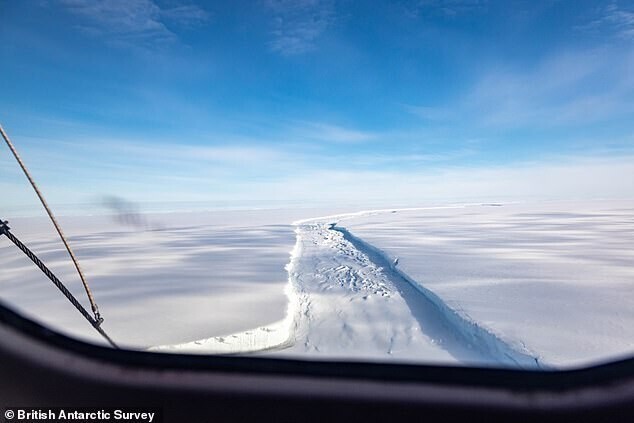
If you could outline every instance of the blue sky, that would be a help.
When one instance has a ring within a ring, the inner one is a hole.
[[[227,206],[262,206],[292,204],[371,204],[394,205],[479,199],[634,197],[634,4],[628,1],[410,0],[383,1],[321,0],[186,1],[182,0],[58,0],[17,2],[0,0],[0,119],[53,204],[97,203],[102,196],[115,195],[141,202],[204,202]],[[0,153],[0,189],[9,194],[0,205],[3,214],[36,202],[5,148]]]

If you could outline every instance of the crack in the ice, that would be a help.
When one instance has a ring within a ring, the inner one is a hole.
[[[451,308],[439,297],[396,267],[387,255],[377,248],[350,233],[346,228],[336,226],[336,222],[325,226],[329,230],[338,232],[360,252],[365,254],[376,266],[383,269],[388,278],[394,282],[402,296],[407,301],[409,296],[402,291],[403,283],[410,285],[435,309],[437,316],[464,344],[468,348],[473,348],[482,354],[502,363],[509,363],[519,367],[547,369],[549,367],[539,362],[539,358],[527,352],[519,351],[501,339],[495,334],[478,324],[467,316],[465,312],[459,312]],[[441,339],[438,344],[443,344]]]

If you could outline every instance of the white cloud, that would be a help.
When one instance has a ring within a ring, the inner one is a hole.
[[[614,52],[600,50],[558,55],[542,63],[535,69],[523,72],[494,72],[481,81],[474,90],[469,100],[474,108],[488,113],[485,119],[489,124],[498,125],[535,124],[541,126],[552,126],[566,124],[585,124],[634,113],[634,85],[629,73],[628,57],[620,54],[615,57]]]
[[[480,10],[486,6],[488,0],[418,0],[408,8],[408,14],[413,17],[417,17],[423,15],[443,15],[449,17],[451,17]]]
[[[601,16],[584,25],[580,26],[579,29],[593,32],[602,31],[606,31],[619,37],[628,40],[634,40],[634,8],[630,4],[630,9],[626,9],[619,6],[618,2],[612,2],[601,10]]]
[[[283,186],[265,185],[257,188],[258,194],[281,200],[285,197],[342,204],[381,204],[387,207],[394,204],[414,205],[432,201],[490,201],[544,199],[634,198],[634,156],[618,158],[604,159],[568,158],[545,163],[528,163],[484,168],[480,167],[455,167],[442,170],[421,170],[417,172],[353,171],[308,171],[285,181]]]
[[[380,134],[345,127],[328,123],[318,122],[301,121],[286,129],[287,136],[295,141],[299,141],[306,140],[322,144],[333,143],[353,144],[372,140],[378,138]]]
[[[206,11],[194,5],[181,5],[170,8],[161,8],[153,0],[110,0],[106,1],[94,0],[60,0],[58,1],[72,13],[83,20],[77,26],[89,34],[105,37],[111,45],[130,47],[154,47],[172,44],[178,41],[178,37],[166,24],[189,26],[204,23],[209,17]]]
[[[163,19],[173,23],[185,26],[197,26],[206,23],[210,17],[209,13],[195,5],[181,5],[171,8],[167,8],[161,9],[160,14]]]
[[[87,143],[50,141],[32,144],[23,139],[22,153],[39,183],[53,204],[90,202],[103,195],[119,195],[139,202],[168,201],[220,201],[225,203],[251,201],[255,204],[323,203],[354,204],[414,204],[435,201],[499,200],[537,198],[569,199],[582,198],[613,198],[634,197],[634,157],[625,153],[620,157],[562,156],[540,161],[491,166],[428,166],[427,163],[453,159],[447,155],[417,154],[412,155],[335,157],[329,152],[289,151],[284,147],[244,145],[207,146],[106,140]],[[13,209],[21,201],[34,201],[27,185],[12,165],[1,168],[3,190],[11,201],[0,206],[0,211]],[[392,164],[404,164],[386,170],[386,160],[393,160]],[[406,166],[418,161],[422,166]],[[467,150],[455,154],[470,154]]]
[[[295,55],[304,53],[314,48],[317,40],[335,21],[334,0],[265,0],[265,6],[273,13],[273,28],[271,32],[273,39],[269,44],[272,51],[285,55]]]
[[[421,106],[405,105],[404,107],[408,112],[425,120],[432,121],[440,121],[448,119],[452,116],[452,111],[448,109],[443,107]]]
[[[553,55],[539,62],[522,68],[505,66],[492,66],[479,77],[471,88],[460,98],[453,103],[434,107],[404,106],[405,110],[428,121],[451,122],[478,128],[547,128],[585,125],[599,123],[611,119],[620,119],[634,114],[634,76],[631,71],[634,61],[634,54],[608,48],[594,50],[566,52]]]

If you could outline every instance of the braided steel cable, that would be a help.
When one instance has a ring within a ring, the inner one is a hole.
[[[101,322],[89,314],[88,312],[79,302],[66,287],[41,260],[24,244],[11,232],[7,222],[0,219],[0,235],[4,235],[20,249],[53,283],[71,303],[89,322],[114,348],[119,348],[101,327]]]
[[[103,320],[89,286],[77,259],[72,250],[61,228],[53,214],[44,197],[40,191],[30,173],[18,153],[16,149],[1,125],[0,126],[0,132],[5,141],[12,153],[38,197],[53,224],[73,263],[78,273],[90,302],[91,307],[94,314],[94,319],[99,326]]]

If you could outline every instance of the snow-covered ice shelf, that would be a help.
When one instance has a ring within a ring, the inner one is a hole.
[[[142,231],[114,226],[103,218],[66,219],[70,237],[90,279],[111,335],[124,345],[168,352],[239,354],[250,353],[322,359],[389,360],[546,368],[577,366],[633,354],[634,348],[634,202],[597,202],[446,206],[412,209],[388,209],[342,213],[336,210],[255,211],[160,215],[160,230]],[[100,342],[91,329],[27,260],[6,244],[0,244],[2,299],[38,320],[71,334]],[[12,225],[80,298],[82,289],[63,251],[43,221],[16,219]]]
[[[105,320],[104,327],[115,340],[127,347],[144,348],[156,345],[184,343],[213,336],[245,331],[281,320],[286,314],[288,298],[284,291],[288,277],[284,267],[295,242],[294,228],[288,224],[297,214],[287,215],[277,210],[269,211],[163,214],[150,217],[161,229],[148,231],[120,225],[107,217],[60,218],[88,278]],[[97,342],[102,342],[100,337],[32,263],[6,240],[0,239],[0,299],[35,319],[61,331]],[[69,287],[74,294],[88,307],[82,286],[61,244],[46,219],[11,219],[12,228]]]
[[[500,340],[473,324],[464,322],[445,309],[441,309],[428,295],[423,294],[393,268],[392,264],[363,247],[345,231],[328,224],[307,222],[298,225],[297,232],[298,246],[289,270],[290,280],[299,299],[295,317],[295,327],[291,334],[292,346],[284,350],[282,354],[317,356],[321,358],[354,358],[380,360],[392,359],[425,362],[496,364],[525,367],[539,367],[535,358],[511,348]]]
[[[544,364],[559,367],[575,366],[622,357],[634,353],[634,216],[634,203],[625,201],[598,202],[485,205],[451,209],[397,211],[340,220],[340,224],[366,244],[378,250],[390,261],[398,261],[397,268],[422,287],[433,292],[444,303],[464,317],[489,330],[515,349],[528,352]]]

